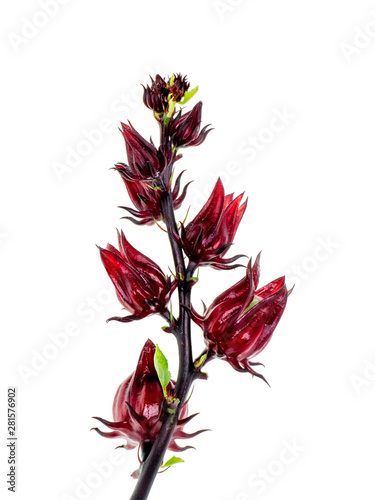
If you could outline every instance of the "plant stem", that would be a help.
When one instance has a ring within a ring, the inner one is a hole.
[[[177,339],[179,355],[179,371],[174,395],[181,401],[174,415],[165,411],[164,422],[148,456],[142,465],[142,469],[135,488],[130,500],[146,500],[149,494],[177,424],[183,403],[186,401],[190,388],[195,377],[191,343],[191,320],[188,312],[191,302],[191,288],[187,282],[193,275],[195,267],[190,265],[185,268],[183,253],[179,244],[174,238],[178,233],[173,204],[172,195],[170,191],[164,193],[162,200],[162,208],[173,256],[177,279],[181,280],[178,285],[179,303],[179,314]]]

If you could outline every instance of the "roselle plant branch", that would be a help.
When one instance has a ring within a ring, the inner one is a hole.
[[[119,163],[114,166],[121,177],[134,207],[123,207],[132,217],[123,217],[140,226],[161,222],[165,224],[173,257],[175,272],[172,277],[165,275],[157,263],[132,246],[123,232],[118,232],[118,248],[108,244],[106,248],[99,248],[102,262],[115,287],[118,299],[129,315],[109,318],[124,323],[140,320],[152,314],[158,314],[167,321],[164,331],[175,336],[178,348],[179,365],[177,380],[173,380],[168,369],[168,362],[158,346],[148,339],[141,352],[136,369],[119,386],[114,399],[112,422],[99,417],[93,417],[109,428],[110,433],[94,428],[102,437],[126,439],[125,449],[138,448],[139,468],[131,475],[138,480],[130,500],[146,500],[159,470],[182,461],[181,457],[173,457],[162,465],[166,450],[181,452],[192,446],[181,447],[175,440],[189,439],[205,431],[201,430],[188,434],[183,427],[197,415],[188,415],[187,399],[194,380],[208,378],[201,370],[206,363],[216,358],[223,359],[239,372],[245,372],[265,380],[264,376],[253,369],[259,364],[250,360],[266,347],[284,311],[289,293],[283,276],[258,289],[260,273],[260,253],[254,261],[249,260],[244,277],[222,293],[200,315],[194,308],[191,301],[191,290],[198,280],[194,273],[199,267],[206,266],[219,270],[229,270],[239,266],[236,262],[242,255],[226,258],[247,206],[242,194],[235,196],[226,193],[219,177],[209,198],[193,220],[177,226],[175,212],[181,205],[187,193],[187,183],[180,193],[181,171],[173,182],[175,163],[182,158],[181,149],[202,144],[210,130],[207,125],[201,129],[202,102],[198,102],[191,111],[175,110],[177,104],[183,106],[197,93],[198,87],[190,90],[187,78],[179,74],[165,80],[157,74],[151,85],[144,88],[144,104],[151,110],[160,127],[160,146],[156,146],[142,137],[131,124],[121,124],[129,164]],[[191,320],[201,328],[206,348],[194,362],[192,357]],[[179,307],[177,320],[169,309],[172,294],[177,290]]]
[[[165,185],[157,186],[162,192],[161,208],[168,235],[173,257],[176,277],[179,281],[178,287],[179,301],[179,316],[177,330],[174,331],[178,345],[179,359],[179,371],[175,391],[180,407],[185,402],[193,381],[197,374],[194,369],[194,365],[192,357],[191,334],[191,321],[188,311],[191,305],[191,287],[187,281],[193,277],[195,268],[194,264],[189,264],[186,269],[182,248],[176,240],[178,232],[171,192],[167,190]],[[148,456],[141,467],[141,472],[134,491],[131,500],[142,500],[147,498],[160,467],[165,453],[170,442],[180,414],[179,408],[174,415],[166,412],[165,420]],[[165,126],[161,124],[160,144],[164,144],[165,136]]]
[[[178,328],[175,334],[178,343],[179,359],[179,371],[176,386],[176,397],[180,400],[179,407],[184,403],[188,395],[192,383],[197,376],[192,358],[191,335],[191,321],[188,313],[191,297],[191,288],[188,283],[194,272],[194,266],[185,267],[182,250],[174,237],[177,233],[177,226],[174,213],[172,198],[170,192],[166,192],[162,199],[162,209],[172,251],[175,267],[176,277],[184,277],[178,285],[179,297],[179,313]],[[180,411],[178,407],[174,415],[166,412],[164,422],[148,456],[141,467],[141,472],[130,500],[145,500],[148,496],[161,465],[166,451],[178,421]]]

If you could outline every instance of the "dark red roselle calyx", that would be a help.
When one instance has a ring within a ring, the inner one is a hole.
[[[170,78],[169,83],[170,99],[176,102],[180,102],[183,98],[185,94],[188,90],[190,86],[190,82],[187,81],[187,75],[183,76],[179,73],[175,74]]]
[[[225,195],[222,182],[219,178],[207,202],[193,220],[185,227],[181,224],[181,241],[184,251],[191,261],[199,265],[210,265],[217,269],[232,269],[238,265],[229,265],[241,256],[239,255],[229,259],[222,258],[226,253],[232,244],[239,224],[242,218],[247,205],[247,201],[241,204],[243,195],[240,195],[233,199],[233,194]]]
[[[150,339],[145,344],[139,358],[136,370],[118,387],[113,404],[113,422],[97,417],[95,418],[111,429],[111,432],[103,432],[97,428],[94,429],[105,438],[125,438],[128,442],[122,447],[133,450],[136,446],[140,446],[140,455],[142,462],[146,458],[160,430],[167,406],[154,364],[155,346]],[[188,408],[186,403],[182,409],[168,449],[172,451],[184,451],[192,446],[181,447],[176,443],[176,439],[186,439],[195,436],[204,431],[200,431],[190,434],[183,431],[184,426],[197,414],[188,416]],[[175,381],[171,380],[166,389],[167,396],[174,397]]]
[[[170,123],[168,132],[171,137],[172,143],[175,148],[194,146],[202,144],[211,129],[208,129],[209,125],[205,126],[200,132],[202,105],[201,101],[195,105],[191,111],[183,114],[181,111],[172,118]]]
[[[250,261],[247,267],[246,276],[237,283],[218,296],[201,317],[192,309],[192,318],[203,330],[206,344],[208,348],[208,358],[216,357],[225,359],[234,368],[238,371],[247,371],[265,380],[263,376],[253,370],[253,366],[261,364],[250,362],[252,358],[263,350],[269,342],[286,306],[288,294],[284,277],[276,279],[264,287],[257,289],[260,274],[259,253],[253,267]]]
[[[168,107],[168,103],[169,89],[167,86],[167,82],[158,74],[157,74],[154,81],[151,76],[151,88],[148,84],[144,89],[143,99],[145,106],[154,111],[154,113],[159,114],[164,113]]]
[[[151,225],[155,223],[155,221],[163,220],[163,216],[161,206],[162,193],[161,189],[152,185],[151,182],[136,182],[130,181],[122,175],[122,170],[119,168],[119,172],[123,180],[130,198],[137,210],[129,207],[121,207],[137,218],[128,217],[124,217],[139,225]],[[186,184],[180,195],[180,183],[183,172],[181,172],[176,179],[174,187],[172,191],[173,206],[176,211],[181,205],[186,196],[188,185],[191,183]],[[169,191],[171,187],[170,185],[166,187]]]
[[[121,129],[125,142],[128,160],[128,164],[120,163],[116,164],[116,169],[121,172],[122,176],[130,181],[149,181],[154,179],[160,177],[164,170],[171,170],[176,155],[172,150],[172,146],[170,141],[166,141],[157,149],[153,143],[146,140],[133,128],[131,124],[127,125],[121,122]]]
[[[168,114],[170,101],[176,102],[180,102],[189,88],[190,84],[187,80],[187,77],[180,74],[175,74],[170,78],[167,81],[157,74],[154,81],[151,77],[151,88],[148,84],[144,89],[143,99],[145,106],[154,111],[154,115],[159,120],[163,114]]]
[[[165,276],[161,269],[156,263],[134,248],[127,240],[122,230],[118,235],[119,250],[108,244],[106,249],[99,248],[102,261],[107,272],[115,287],[118,299],[121,303],[131,314],[124,317],[114,317],[109,319],[124,322],[128,322],[141,319],[151,314],[158,313],[164,315],[168,315],[167,305],[173,292],[177,285],[175,281],[172,283],[170,277]]]

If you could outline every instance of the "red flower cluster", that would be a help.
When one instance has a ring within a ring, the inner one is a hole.
[[[176,286],[176,282],[172,283],[170,277],[166,277],[158,265],[150,259],[130,245],[122,231],[118,236],[119,250],[108,243],[107,249],[99,248],[102,261],[106,270],[116,289],[117,296],[122,305],[132,314],[123,318],[117,317],[110,318],[110,320],[115,320],[123,322],[128,322],[141,319],[151,314],[158,313],[164,313],[168,314],[167,307],[170,297]]]
[[[111,429],[111,432],[103,432],[97,428],[94,429],[103,437],[112,438],[126,438],[127,444],[122,446],[127,449],[133,449],[139,445],[141,461],[145,460],[161,428],[163,417],[167,409],[162,388],[159,381],[154,362],[155,346],[150,339],[145,344],[140,355],[136,370],[118,387],[113,404],[113,422],[97,417],[93,417]],[[179,420],[168,448],[173,451],[184,451],[192,446],[180,447],[175,440],[191,438],[200,434],[203,430],[188,434],[182,428],[197,415],[188,416],[188,407],[186,403],[182,408]],[[172,380],[167,387],[167,395],[173,396],[175,382]]]
[[[260,253],[256,259],[253,268],[250,261],[247,267],[246,276],[237,283],[218,296],[201,317],[193,308],[192,315],[195,322],[203,329],[205,341],[208,348],[208,358],[216,357],[225,359],[234,368],[238,371],[247,371],[265,380],[263,376],[254,371],[253,366],[259,364],[250,361],[253,357],[261,352],[267,345],[282,315],[286,305],[288,294],[284,277],[276,279],[264,287],[257,289],[260,273]]]
[[[165,225],[172,250],[175,270],[175,280],[165,274],[156,263],[133,247],[122,232],[118,234],[118,249],[108,244],[105,249],[99,248],[103,264],[115,287],[118,299],[130,315],[110,318],[124,323],[141,319],[153,314],[160,314],[168,323],[163,330],[174,335],[178,341],[180,365],[177,385],[170,377],[167,361],[158,349],[155,363],[155,346],[149,339],[143,347],[136,370],[118,388],[113,405],[113,422],[96,417],[110,432],[95,429],[100,435],[110,438],[126,438],[125,449],[140,448],[140,491],[145,499],[152,481],[162,461],[167,442],[171,451],[182,451],[189,447],[180,447],[175,440],[190,438],[204,431],[187,434],[183,428],[195,415],[188,416],[186,400],[192,384],[196,379],[208,377],[201,370],[206,362],[215,358],[224,359],[237,371],[250,373],[265,380],[254,368],[258,363],[251,360],[267,346],[284,311],[289,294],[283,276],[258,289],[260,271],[259,254],[253,265],[250,259],[244,278],[217,296],[201,316],[191,305],[191,291],[198,279],[194,274],[199,266],[208,266],[221,270],[237,268],[236,260],[244,255],[226,258],[247,206],[247,201],[240,195],[226,194],[222,181],[218,179],[206,203],[191,221],[178,227],[174,211],[180,207],[186,195],[188,184],[180,191],[182,171],[173,182],[176,161],[181,158],[180,149],[202,144],[211,130],[206,126],[201,129],[202,102],[198,102],[190,111],[176,110],[176,105],[184,106],[195,94],[198,88],[189,91],[189,81],[179,73],[165,80],[159,74],[144,89],[144,104],[152,111],[159,125],[160,142],[158,146],[142,137],[131,124],[121,124],[127,155],[127,163],[117,163],[114,168],[121,175],[133,207],[123,207],[131,216],[124,217],[139,225],[150,225],[161,220]],[[202,329],[206,348],[202,356],[194,362],[192,358],[192,345],[190,333],[191,319]],[[178,318],[176,312],[168,309],[172,294],[178,286]],[[168,465],[177,461],[174,456]],[[163,424],[163,429],[158,441],[158,435]]]
[[[163,216],[161,206],[161,201],[162,191],[146,182],[131,182],[122,174],[122,170],[120,167],[119,172],[123,180],[130,198],[137,210],[130,207],[119,207],[126,210],[137,219],[125,217],[138,225],[151,225],[158,221],[163,220]],[[180,183],[183,172],[181,172],[176,179],[174,187],[172,191],[173,205],[176,211],[181,205],[186,196],[187,190],[190,183],[187,183],[180,194]]]
[[[233,200],[233,194],[225,195],[223,184],[219,178],[207,202],[194,219],[185,228],[182,224],[181,231],[181,241],[186,255],[194,262],[200,265],[210,265],[217,269],[230,269],[238,266],[236,265],[229,265],[241,256],[238,255],[230,259],[224,259],[223,257],[226,253],[232,244],[239,224],[242,218],[248,202],[241,203],[243,195],[240,195]]]
[[[195,146],[202,144],[210,130],[208,124],[200,132],[202,106],[202,102],[198,102],[189,113],[181,114],[181,110],[171,121],[169,127],[169,133],[171,137],[172,143],[175,148]]]
[[[190,85],[185,75],[184,77],[180,74],[174,75],[167,81],[157,74],[154,81],[151,77],[152,82],[151,87],[147,85],[144,89],[143,101],[146,107],[154,111],[156,118],[165,113],[168,113],[170,101],[180,102],[188,90]]]
[[[120,163],[116,164],[116,169],[120,171],[123,177],[130,181],[151,181],[156,178],[169,166],[175,158],[170,141],[167,141],[158,148],[155,147],[153,143],[146,140],[130,125],[121,123],[123,136],[125,141],[128,160],[128,164]]]
[[[129,219],[136,224],[152,224],[156,221],[163,220],[162,205],[161,201],[166,191],[172,193],[174,208],[179,209],[186,195],[188,184],[179,195],[181,173],[177,178],[175,185],[172,190],[172,177],[175,161],[181,158],[181,154],[177,154],[178,149],[202,144],[210,130],[207,126],[200,130],[202,109],[201,101],[188,113],[175,112],[174,105],[182,100],[189,87],[186,77],[178,74],[166,81],[159,75],[152,81],[152,85],[144,87],[144,103],[153,111],[159,122],[161,131],[161,143],[157,148],[152,141],[147,141],[137,132],[131,124],[121,123],[121,131],[124,137],[128,161],[124,163],[116,163],[115,168],[120,174],[124,182],[130,198],[136,208],[124,207],[134,218]]]

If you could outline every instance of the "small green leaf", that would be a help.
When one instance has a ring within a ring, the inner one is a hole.
[[[168,268],[171,273],[171,274],[176,281],[177,279],[177,277],[169,267]],[[172,307],[170,308],[171,310],[171,316],[172,314]]]
[[[207,353],[204,353],[200,358],[199,360],[198,360],[194,363],[195,369],[199,369],[204,363],[205,362],[207,357]]]
[[[168,362],[164,355],[156,344],[156,349],[154,359],[155,366],[158,376],[161,385],[163,390],[164,396],[166,396],[166,389],[171,379],[171,374],[168,368]]]
[[[169,121],[174,111],[174,110],[176,103],[175,101],[171,100],[170,99],[168,106],[168,111],[166,119],[168,120],[167,123],[169,123]]]
[[[178,457],[174,456],[170,458],[166,463],[161,465],[161,468],[169,467],[175,464],[179,463],[183,463],[184,461],[184,460]]]
[[[180,401],[178,398],[171,396],[165,396],[166,401],[168,405],[170,405],[171,406],[167,408],[167,411],[171,416],[172,414],[171,423],[173,423],[174,417],[174,416],[179,405]]]
[[[197,277],[192,277],[188,280],[187,280],[188,282],[193,281],[195,283],[199,281],[198,275]]]
[[[174,320],[172,308],[172,304],[171,303],[170,309],[170,313],[169,318],[170,316],[170,321],[171,325],[174,325]],[[174,277],[176,279],[177,279],[175,275]]]
[[[174,84],[175,76],[174,74],[173,74],[169,81],[169,86],[172,86]]]
[[[185,104],[196,94],[198,90],[198,86],[187,92],[186,91],[183,98],[179,103],[180,105],[184,105]]]

